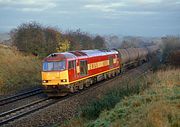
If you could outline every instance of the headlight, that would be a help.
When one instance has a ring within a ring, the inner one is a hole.
[[[46,80],[41,81],[44,83],[45,83],[49,82]]]
[[[62,79],[61,82],[67,82],[67,80],[66,79]]]

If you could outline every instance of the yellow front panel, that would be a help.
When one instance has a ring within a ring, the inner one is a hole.
[[[63,82],[60,83],[62,84],[69,84],[69,81],[68,70],[67,70],[60,72],[60,79],[62,80],[66,79],[68,81],[66,82],[61,83]]]
[[[69,83],[68,74],[68,70],[64,70],[66,71],[56,72],[42,72],[42,78],[43,82],[45,80],[48,82],[44,83],[44,82],[41,84],[46,85],[56,85],[60,84],[58,85],[63,84],[68,84]],[[66,80],[66,82],[62,82],[61,80]]]
[[[60,77],[59,72],[42,72],[42,80],[58,80]]]

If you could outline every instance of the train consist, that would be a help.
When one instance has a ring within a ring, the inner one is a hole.
[[[49,96],[60,96],[70,92],[72,93],[80,89],[80,90],[84,88],[82,87],[87,87],[99,81],[113,77],[117,75],[129,67],[136,66],[145,62],[148,61],[149,57],[153,54],[157,52],[158,48],[157,46],[149,46],[145,48],[132,48],[124,49],[102,50],[85,50],[73,51],[61,53],[53,53],[46,57],[43,61],[42,80],[42,84],[44,88],[44,92]]]

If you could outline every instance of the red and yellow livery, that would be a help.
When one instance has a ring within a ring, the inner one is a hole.
[[[83,50],[79,51],[76,51],[60,53],[55,53],[51,54],[46,58],[44,59],[43,63],[42,80],[45,92],[49,95],[58,95],[68,91],[73,92],[77,90],[78,89],[83,89],[84,86],[88,86],[96,82],[113,76],[119,73],[120,63],[118,55],[118,51],[114,50]]]

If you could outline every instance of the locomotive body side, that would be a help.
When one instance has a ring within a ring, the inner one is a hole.
[[[65,61],[65,66],[63,70],[59,70],[51,69],[48,71],[44,70],[42,73],[42,78],[43,82],[44,90],[48,95],[53,94],[53,96],[58,96],[58,93],[69,92],[67,91],[73,92],[77,90],[78,89],[82,89],[84,85],[85,86],[88,86],[97,81],[99,81],[115,75],[120,72],[119,71],[119,63],[118,52],[114,50],[108,51],[109,52],[104,51],[94,50],[81,50],[83,51],[78,51],[62,53],[57,53],[54,57],[53,54],[51,58],[51,56],[46,58],[43,63],[50,62],[54,62]]]

